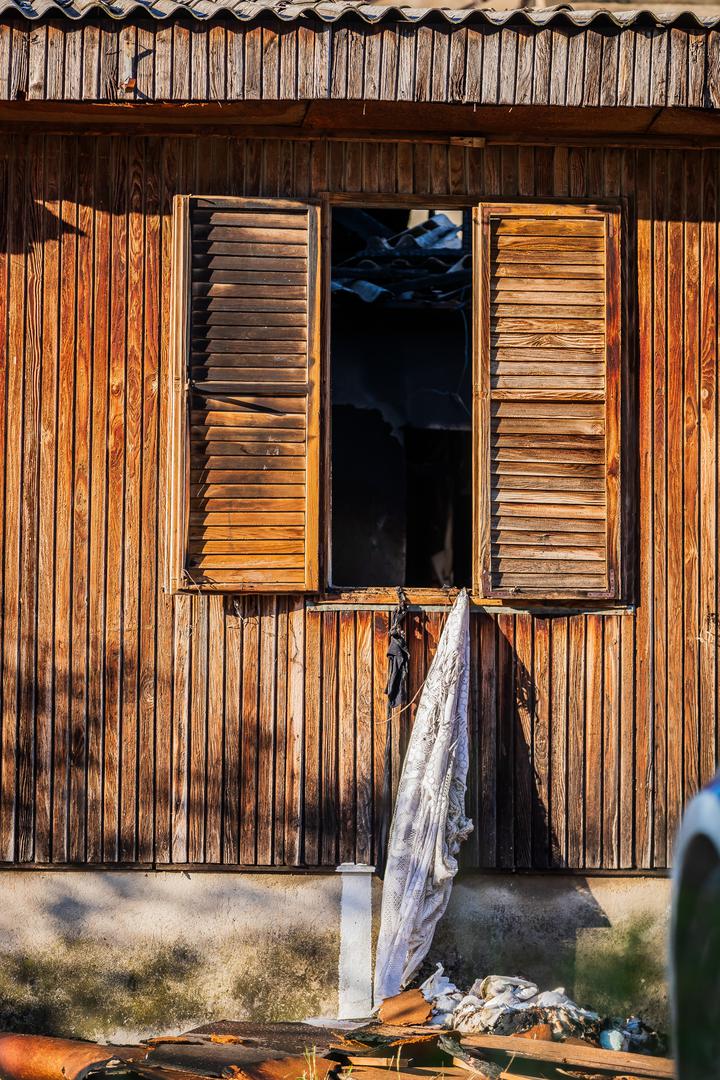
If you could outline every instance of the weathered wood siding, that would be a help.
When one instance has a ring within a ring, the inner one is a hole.
[[[549,148],[465,150],[435,145],[42,136],[6,140],[0,152],[0,568],[2,666],[0,860],[11,862],[321,864],[372,859],[384,744],[386,612],[306,611],[302,601],[284,598],[247,599],[236,612],[220,597],[166,596],[161,590],[165,492],[163,447],[167,402],[171,198],[177,192],[304,196],[321,189],[491,196],[630,197],[628,334],[640,341],[627,382],[640,385],[630,405],[639,442],[628,467],[639,474],[639,498],[629,483],[637,607],[635,614],[485,614],[474,617],[470,812],[476,823],[465,862],[482,867],[665,867],[684,800],[713,772],[718,749],[718,183],[719,153]],[[411,697],[415,694],[441,628],[441,613],[411,616]],[[395,777],[415,706],[392,721]]]
[[[621,32],[616,26],[575,27],[560,19],[545,28],[528,25],[496,26],[481,23],[482,13],[459,28],[440,19],[420,26],[389,20],[370,26],[358,18],[329,23],[318,20],[270,20],[266,26],[225,16],[208,23],[198,20],[55,19],[36,23],[7,14],[0,28],[0,100],[113,101],[376,100],[514,105],[622,106],[716,108],[720,103],[720,82],[716,74],[720,55],[720,30],[636,25]]]

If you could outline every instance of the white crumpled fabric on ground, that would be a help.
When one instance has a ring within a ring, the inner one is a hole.
[[[546,1019],[553,1028],[557,1023],[559,1035],[567,1023],[581,1023],[600,1020],[597,1014],[581,1008],[567,996],[562,988],[551,991],[539,992],[537,985],[529,981],[517,977],[489,976],[482,980],[478,980],[455,1008],[450,1023],[453,1029],[464,1034],[491,1033],[502,1016],[532,1009],[548,1009]]]
[[[390,832],[375,969],[375,999],[377,1003],[400,992],[416,972],[432,943],[435,927],[447,907],[461,843],[472,831],[472,823],[465,815],[465,799],[468,764],[467,712],[469,683],[469,600],[464,589],[454,603],[442,634],[422,692],[401,775]]]

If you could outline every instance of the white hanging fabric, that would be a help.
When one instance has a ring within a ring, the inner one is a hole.
[[[467,720],[469,680],[469,600],[464,589],[453,605],[442,634],[421,695],[401,775],[390,832],[375,969],[375,1004],[400,992],[416,972],[430,948],[436,925],[448,905],[460,845],[473,829],[472,823],[465,815],[465,796],[469,756]]]

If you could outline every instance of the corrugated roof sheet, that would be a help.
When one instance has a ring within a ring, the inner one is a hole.
[[[642,9],[583,8],[575,9],[567,5],[548,8],[503,10],[473,5],[460,8],[442,8],[368,4],[353,0],[318,0],[312,3],[294,3],[287,0],[271,0],[267,2],[249,2],[245,0],[111,0],[0,0],[0,16],[12,11],[32,20],[62,16],[76,21],[90,15],[108,16],[120,20],[146,14],[160,21],[181,14],[206,22],[221,14],[229,14],[246,23],[270,15],[286,23],[310,17],[332,24],[348,16],[357,17],[369,24],[387,21],[420,24],[440,19],[454,26],[477,22],[498,26],[521,23],[540,28],[559,22],[585,27],[599,23],[625,29],[640,24],[670,27],[679,23],[700,28],[711,29],[720,23],[716,7],[707,15],[696,8]]]

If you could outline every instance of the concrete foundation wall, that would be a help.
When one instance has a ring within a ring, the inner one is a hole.
[[[17,872],[0,872],[0,1027],[122,1041],[160,1032],[179,1031],[213,1018],[278,1020],[337,1011],[340,875],[307,876],[212,873],[161,873],[89,871]]]
[[[110,872],[106,871],[0,871],[0,1027],[96,1038],[133,1039],[152,1033],[179,1031],[212,1018],[273,1020],[337,1014],[341,875]],[[665,947],[669,909],[669,882],[661,879],[470,875],[457,882],[426,966],[429,972],[438,960],[462,987],[488,973],[519,974],[534,978],[544,989],[562,985],[580,1001],[613,1015],[636,1011],[664,1030],[667,1026]],[[376,926],[382,883],[375,881],[373,893]]]
[[[662,878],[557,876],[553,875],[469,875],[455,884],[446,916],[438,928],[428,960],[442,962],[461,987],[484,974],[521,974],[547,989],[563,986],[573,999],[608,1015],[639,1015],[664,1032],[669,1026],[666,972],[671,880]]]

